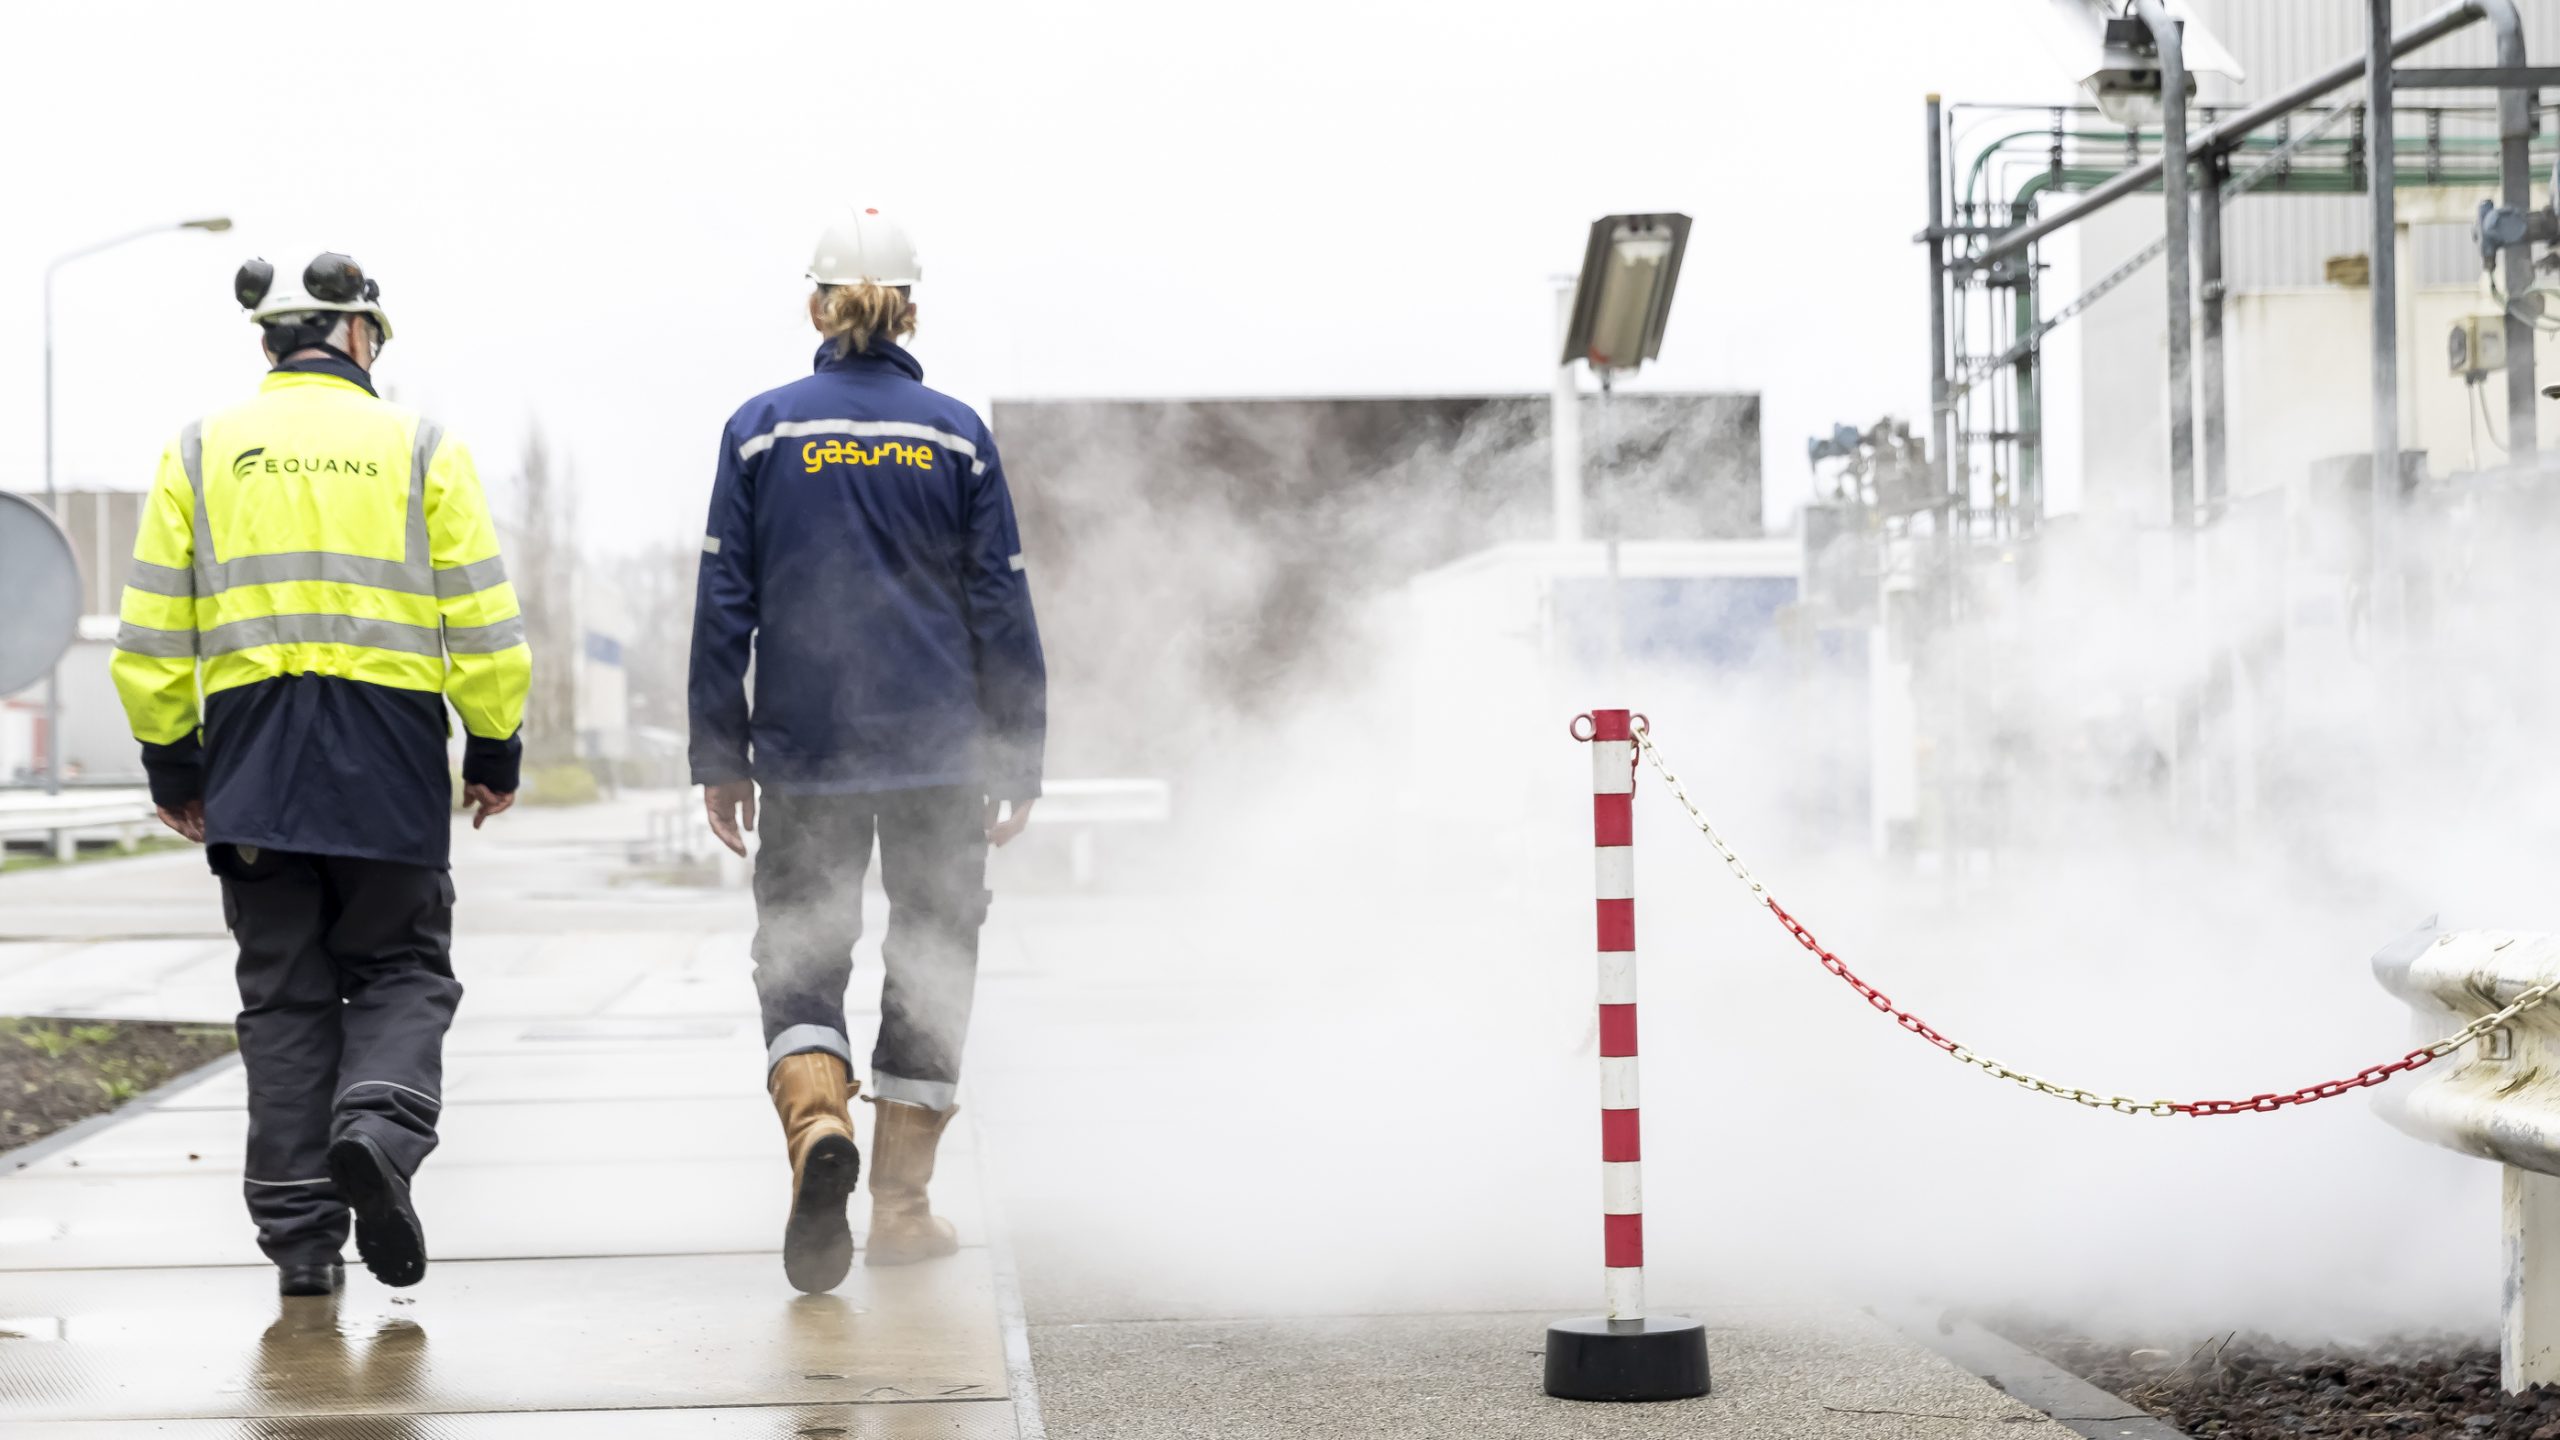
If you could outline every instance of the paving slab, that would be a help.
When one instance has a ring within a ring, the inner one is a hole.
[[[450,1104],[444,1112],[440,1145],[429,1163],[434,1170],[487,1165],[600,1164],[653,1153],[678,1154],[694,1160],[759,1160],[778,1164],[780,1128],[762,1095],[743,1093],[715,1099],[671,1099],[640,1103]],[[24,1170],[29,1176],[162,1176],[209,1172],[237,1179],[243,1167],[248,1126],[244,1110],[187,1108],[152,1111],[114,1127],[71,1153],[52,1154]]]
[[[843,1405],[782,1405],[747,1408],[298,1417],[221,1420],[31,1422],[10,1427],[11,1440],[123,1440],[127,1437],[155,1436],[173,1440],[538,1440],[554,1437],[628,1437],[632,1440],[690,1440],[694,1437],[734,1437],[738,1440],[1016,1440],[1013,1406],[1003,1400]]]
[[[1006,1397],[1006,1378],[986,1256],[973,1250],[934,1264],[874,1271],[859,1267],[834,1296],[794,1296],[770,1254],[436,1264],[425,1285],[394,1293],[357,1274],[338,1300],[279,1301],[263,1266],[1,1275],[0,1346],[0,1430],[26,1421],[630,1409],[788,1404],[884,1405]]]
[[[774,1156],[710,1161],[668,1156],[595,1164],[444,1166],[431,1158],[416,1180],[414,1194],[435,1258],[455,1260],[775,1251],[787,1208],[789,1173],[776,1140]],[[29,1172],[0,1183],[0,1271],[261,1264],[235,1173],[125,1176]],[[969,1243],[980,1243],[986,1231],[974,1188],[958,1180],[969,1167],[953,1165],[953,1183],[936,1185],[934,1201]],[[857,1202],[852,1212],[857,1234],[867,1222],[868,1206]]]
[[[33,972],[59,957],[80,948],[80,942],[49,940],[0,940],[0,984],[5,984],[17,976]]]
[[[239,1008],[231,972],[236,954],[226,936],[200,938],[108,938],[80,944],[14,945],[10,949],[48,951],[45,957],[0,971],[0,1013],[98,1018],[142,1018],[229,1023]]]
[[[486,1019],[465,1013],[448,1033],[445,1055],[500,1053],[595,1053],[624,1046],[682,1044],[740,1046],[756,1052],[762,1045],[760,1026],[750,1017],[614,1017]]]
[[[1714,1393],[1705,1399],[1646,1405],[1597,1405],[1550,1399],[1540,1390],[1543,1336],[1550,1314],[1434,1315],[1271,1321],[1134,1322],[1030,1327],[1042,1411],[1051,1440],[1259,1440],[1432,1435],[1606,1440],[1610,1437],[1732,1437],[1736,1440],[1881,1440],[1885,1437],[2021,1435],[2054,1428],[2043,1416],[1854,1310],[1820,1308],[1738,1311],[1707,1308]]]
[[[447,1104],[591,1101],[656,1101],[764,1095],[765,1070],[760,1043],[729,1046],[654,1049],[620,1054],[479,1052],[447,1055],[443,1096]],[[170,1101],[170,1109],[236,1109],[246,1105],[246,1072],[220,1076]]]
[[[429,1173],[472,1166],[615,1163],[653,1154],[681,1155],[695,1161],[750,1160],[780,1166],[780,1127],[763,1095],[744,1091],[720,1098],[615,1102],[458,1103],[447,1106]],[[81,1177],[100,1181],[119,1176],[213,1174],[237,1178],[243,1163],[248,1127],[244,1109],[170,1108],[143,1112],[90,1138],[72,1150],[46,1155],[20,1172],[30,1176]],[[947,1132],[942,1154],[956,1158],[973,1153],[975,1130],[965,1109]],[[854,1115],[858,1135],[868,1144],[871,1115],[858,1106]]]

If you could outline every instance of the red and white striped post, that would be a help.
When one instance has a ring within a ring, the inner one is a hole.
[[[1636,755],[1629,710],[1590,711],[1586,736],[1579,720],[1573,730],[1591,749],[1601,1105],[1601,1151],[1606,1315],[1558,1322],[1548,1330],[1546,1392],[1561,1398],[1626,1401],[1689,1398],[1708,1393],[1710,1384],[1704,1325],[1692,1319],[1647,1316],[1644,1285],[1632,808]]]
[[[1598,967],[1598,1030],[1601,1079],[1601,1155],[1607,1316],[1612,1321],[1641,1321],[1645,1316],[1638,1063],[1632,809],[1635,758],[1628,711],[1595,711],[1592,742],[1596,932]]]

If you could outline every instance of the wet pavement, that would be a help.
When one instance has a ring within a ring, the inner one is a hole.
[[[789,1179],[763,1078],[745,950],[749,911],[736,893],[607,889],[620,867],[611,831],[638,816],[605,809],[512,815],[502,833],[457,846],[458,962],[468,993],[448,1048],[442,1144],[415,1186],[435,1262],[425,1284],[393,1293],[352,1265],[348,1292],[332,1300],[278,1300],[239,1201],[245,1088],[235,1064],[61,1145],[0,1164],[0,1434],[297,1437],[578,1435],[1014,1436],[1017,1432],[969,1116],[946,1142],[935,1197],[969,1244],[949,1261],[852,1275],[835,1295],[801,1298],[784,1283],[776,1252]],[[192,855],[102,864],[0,889],[1,1012],[227,1020],[236,1007],[214,889]]]
[[[1514,906],[1428,905],[1374,922],[1356,949],[1304,889],[1275,880],[1258,899],[1001,892],[985,945],[969,1082],[933,1191],[966,1247],[947,1262],[854,1276],[835,1297],[796,1297],[777,1264],[788,1173],[763,1087],[743,892],[634,885],[624,854],[647,812],[632,804],[518,813],[456,843],[457,965],[468,991],[448,1049],[444,1142],[416,1185],[435,1263],[424,1285],[394,1294],[357,1272],[337,1301],[278,1301],[239,1202],[243,1083],[229,1068],[56,1145],[0,1160],[0,1432],[10,1436],[350,1437],[683,1436],[901,1437],[1886,1435],[2060,1433],[2049,1421],[1854,1310],[1822,1302],[1708,1304],[1718,1394],[1665,1407],[1572,1406],[1537,1391],[1544,1322],[1591,1308],[1586,1042],[1558,1027],[1524,1071],[1521,1032],[1506,1013],[1450,1014],[1417,1050],[1410,1027],[1465,979],[1534,1013],[1587,1025],[1587,976],[1563,966],[1484,967],[1484,956],[1577,952],[1572,934],[1521,933]],[[0,1012],[227,1020],[235,1007],[214,889],[196,857],[178,854],[0,878]],[[852,998],[876,1004],[877,893]],[[1676,1240],[1695,1201],[1667,1178],[1658,1201]],[[1702,1270],[1674,1248],[1663,1285]]]

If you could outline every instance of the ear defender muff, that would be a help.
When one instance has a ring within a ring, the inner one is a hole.
[[[243,263],[235,275],[234,294],[237,301],[245,310],[255,310],[273,287],[274,267],[262,258],[253,258]]]
[[[303,272],[304,291],[314,299],[333,304],[353,303],[361,297],[370,300],[379,290],[364,275],[359,265],[349,256],[336,252],[324,252],[313,259]]]

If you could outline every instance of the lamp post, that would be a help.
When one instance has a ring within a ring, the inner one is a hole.
[[[56,272],[69,263],[148,236],[184,229],[217,234],[233,228],[231,219],[218,216],[150,226],[111,237],[58,256],[47,265],[44,277],[43,328],[44,478],[47,511],[58,521],[62,518],[54,469],[53,285]],[[48,673],[44,711],[46,752],[45,761],[46,794],[60,793],[62,736],[60,732],[59,663]]]
[[[1581,539],[1583,513],[1578,398],[1570,369],[1578,361],[1587,363],[1601,385],[1609,458],[1616,459],[1618,438],[1607,409],[1615,374],[1631,373],[1658,356],[1691,225],[1687,214],[1668,213],[1607,215],[1590,226],[1583,262],[1569,301],[1558,297],[1563,326],[1552,426],[1557,539],[1568,544]],[[1610,662],[1614,679],[1624,660],[1624,616],[1620,569],[1620,513],[1624,496],[1612,493],[1598,511],[1606,561],[1610,622]]]
[[[1643,1291],[1641,1194],[1634,1080],[1635,1052],[1631,873],[1624,818],[1634,749],[1626,711],[1594,711],[1596,837],[1600,867],[1600,959],[1603,1073],[1602,1145],[1606,1315],[1558,1321],[1547,1331],[1545,1393],[1558,1398],[1597,1401],[1663,1400],[1704,1396],[1710,1387],[1705,1326],[1689,1318],[1647,1315]],[[1578,447],[1570,366],[1586,362],[1600,381],[1605,409],[1613,378],[1657,357],[1692,222],[1688,215],[1666,213],[1609,215],[1593,223],[1561,339],[1553,443]],[[1623,663],[1624,623],[1619,581],[1620,495],[1598,508],[1607,557],[1613,670]],[[1580,457],[1558,455],[1558,538],[1578,539],[1579,497],[1564,488]],[[1604,420],[1614,458],[1617,436]]]

